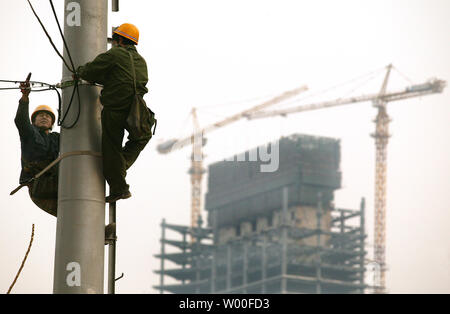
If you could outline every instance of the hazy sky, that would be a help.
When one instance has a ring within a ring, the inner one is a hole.
[[[159,268],[159,261],[152,256],[159,252],[160,224],[163,217],[171,223],[188,225],[190,217],[189,147],[168,155],[159,155],[154,148],[164,139],[186,135],[193,128],[187,116],[193,106],[199,107],[200,124],[206,125],[287,90],[307,84],[311,90],[298,99],[316,93],[315,97],[291,105],[352,95],[377,92],[380,88],[386,64],[392,63],[400,72],[393,71],[387,90],[399,90],[412,83],[421,83],[432,77],[450,81],[450,0],[281,1],[231,0],[224,1],[174,0],[158,1],[120,1],[120,13],[109,13],[109,26],[130,22],[140,29],[139,51],[147,60],[149,67],[149,91],[145,100],[157,114],[158,122],[157,134],[129,172],[128,178],[133,198],[118,203],[118,237],[117,274],[125,272],[125,277],[117,282],[117,293],[155,293],[153,287],[160,279],[153,271]],[[391,293],[450,293],[450,97],[448,87],[443,93],[388,104],[391,138],[388,146],[387,211],[387,287]],[[342,188],[335,193],[335,206],[357,209],[362,196],[367,200],[368,257],[372,257],[374,198],[375,148],[373,139],[375,111],[370,102],[352,105],[278,118],[239,122],[209,135],[205,151],[207,164],[292,133],[310,134],[341,139]],[[19,91],[0,91],[2,125],[3,161],[0,188],[0,291],[6,292],[18,269],[28,244],[32,222],[36,225],[35,240],[25,267],[13,293],[52,293],[56,219],[38,209],[29,199],[25,188],[12,197],[8,193],[17,186],[20,170],[20,150],[19,137],[13,121],[20,95]],[[2,30],[3,48],[0,53],[0,79],[22,80],[32,71],[34,80],[55,83],[61,79],[62,65],[25,1],[0,1]],[[32,1],[60,50],[62,46],[48,1]],[[57,100],[53,92],[31,94],[31,109],[40,104],[47,104],[56,109]],[[325,94],[316,92],[377,70],[375,78],[362,86],[364,79]],[[63,1],[54,1],[61,20],[63,15]]]

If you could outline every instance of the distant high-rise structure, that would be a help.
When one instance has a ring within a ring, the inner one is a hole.
[[[277,158],[277,170],[272,172],[263,172],[261,166],[268,162],[255,159],[255,150],[245,152],[233,161],[218,162],[209,166],[209,176],[205,207],[208,212],[208,227],[202,227],[202,222],[195,228],[162,223],[161,253],[156,256],[161,259],[160,283],[154,287],[162,292],[184,293],[363,293],[367,287],[364,281],[365,235],[364,199],[357,210],[336,208],[333,203],[334,191],[340,187],[341,177],[340,168],[340,142],[335,139],[302,135],[292,135],[271,144],[271,158]],[[181,239],[171,241],[165,236],[168,229],[180,233]],[[193,236],[196,241],[188,241],[187,236]],[[171,268],[166,267],[168,261],[174,263]]]

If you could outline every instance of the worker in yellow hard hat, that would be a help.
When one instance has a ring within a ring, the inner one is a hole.
[[[57,158],[59,153],[59,143],[60,135],[56,132],[51,132],[53,126],[55,122],[55,115],[51,107],[44,105],[37,106],[32,114],[30,123],[29,110],[29,101],[30,85],[28,80],[20,85],[22,94],[14,121],[19,132],[21,144],[21,164],[22,168],[20,176],[20,184],[28,182],[51,162]],[[55,216],[57,215],[58,180],[57,167],[53,167],[38,179],[31,182],[28,185],[30,197],[37,206],[47,212]]]
[[[55,166],[51,168],[38,178],[30,181],[33,177],[44,169],[53,161],[58,158],[60,134],[51,130],[55,122],[55,115],[51,107],[44,105],[37,106],[31,115],[31,123],[29,116],[29,101],[30,85],[28,80],[20,85],[22,94],[14,122],[18,128],[21,144],[21,162],[22,168],[20,176],[20,184],[24,183],[28,186],[30,198],[40,208],[46,212],[56,217],[57,213],[58,185],[58,167]],[[109,243],[106,239],[110,239],[115,232],[115,224],[110,224],[105,227],[105,244]]]
[[[148,91],[146,87],[148,80],[148,73],[146,61],[137,51],[135,46],[139,43],[139,32],[135,25],[124,23],[114,30],[112,38],[112,48],[96,57],[93,61],[79,67],[76,72],[75,78],[80,77],[85,80],[103,85],[100,97],[103,108],[101,116],[102,126],[102,143],[103,173],[110,187],[110,195],[106,198],[106,202],[113,202],[131,197],[129,186],[125,179],[128,168],[133,164],[152,136],[151,129],[154,122],[154,114],[146,106],[143,97]],[[139,116],[133,116],[138,123],[143,131],[140,135],[131,131],[127,119],[134,111],[130,110],[136,102],[138,98],[140,108],[144,108]],[[129,131],[128,140],[123,148],[122,144],[125,130]]]
[[[43,130],[48,134],[49,132],[53,127],[53,125],[55,121],[55,115],[51,107],[50,107],[46,105],[41,105],[37,107],[36,107],[31,116],[31,120],[32,124]]]

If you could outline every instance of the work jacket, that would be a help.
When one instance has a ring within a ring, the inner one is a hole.
[[[106,52],[99,55],[91,62],[87,63],[83,66],[78,67],[77,72],[81,78],[87,81],[103,85],[103,89],[101,93],[100,100],[104,108],[111,110],[128,110],[134,98],[133,75],[130,58],[128,52],[130,52],[133,58],[136,76],[136,86],[137,94],[142,96],[148,92],[146,86],[148,79],[147,65],[143,57],[139,55],[134,45],[130,45],[125,47],[113,47]]]
[[[16,116],[14,121],[18,129],[21,143],[21,164],[22,168],[20,176],[20,185],[30,179],[49,164],[49,163],[57,158],[59,154],[59,142],[60,134],[56,132],[49,132],[48,134],[31,123],[29,116],[29,102],[20,100]],[[55,169],[48,174],[56,171],[56,166]]]

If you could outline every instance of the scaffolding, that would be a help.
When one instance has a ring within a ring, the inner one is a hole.
[[[208,213],[208,227],[204,227],[200,217],[196,227],[191,227],[169,224],[163,220],[161,226],[161,253],[154,256],[160,259],[160,269],[154,272],[161,276],[159,284],[153,287],[163,293],[205,294],[210,293],[254,294],[277,293],[364,293],[368,287],[365,283],[365,201],[361,199],[360,208],[356,210],[336,208],[333,203],[334,191],[340,187],[341,174],[339,168],[340,149],[338,140],[300,135],[294,135],[279,140],[280,162],[278,171],[271,173],[263,173],[256,171],[261,163],[257,161],[241,163],[220,162],[209,166],[209,182],[206,206]],[[167,237],[168,231],[176,235],[176,239]]]
[[[213,229],[202,227],[201,219],[195,231],[191,227],[168,224],[164,220],[162,224],[161,253],[154,256],[161,259],[161,269],[154,272],[160,275],[160,284],[153,287],[161,292],[195,294],[218,293],[249,294],[272,293],[363,293],[368,286],[364,283],[365,269],[364,262],[366,253],[364,243],[366,236],[364,231],[365,221],[365,208],[363,198],[359,210],[339,209],[332,209],[332,227],[330,231],[321,229],[322,210],[319,203],[317,210],[317,228],[300,228],[288,221],[288,211],[285,205],[283,209],[285,222],[262,231],[244,235],[220,244],[214,244]],[[167,228],[181,235],[182,240],[172,240],[165,237]],[[298,241],[310,238],[315,241],[316,245],[305,245]],[[170,277],[179,282],[172,284],[165,284],[165,277]],[[176,263],[176,268],[166,269],[166,261]],[[166,246],[176,248],[179,252],[167,253]],[[187,234],[196,238],[194,242],[188,241]],[[349,220],[357,220],[358,224],[348,224]],[[328,241],[322,241],[323,237],[328,237]]]

